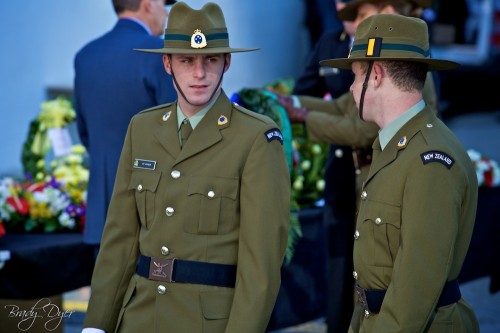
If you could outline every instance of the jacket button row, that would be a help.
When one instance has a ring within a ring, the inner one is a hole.
[[[166,287],[163,285],[159,285],[157,289],[158,293],[163,295],[164,294],[166,293]]]
[[[170,217],[171,216],[173,215],[175,211],[174,208],[170,207],[168,207],[164,210],[166,211],[166,215]]]
[[[357,240],[358,240],[360,236],[360,233],[357,229],[354,234],[354,239]]]
[[[363,191],[361,194],[361,199],[364,200],[366,199],[368,195],[366,191]]]

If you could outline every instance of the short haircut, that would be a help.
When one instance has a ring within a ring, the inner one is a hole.
[[[127,10],[133,11],[137,11],[139,8],[141,0],[112,0],[113,6],[116,13],[119,14],[124,11]]]

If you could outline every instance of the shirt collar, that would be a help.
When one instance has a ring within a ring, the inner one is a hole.
[[[416,104],[403,113],[379,131],[379,138],[382,151],[386,147],[389,142],[404,125],[417,114],[422,110],[423,110],[425,106],[425,102],[422,100]]]
[[[189,118],[189,121],[194,131],[195,128],[206,114],[212,107],[215,104],[221,92],[221,90],[212,101],[211,103]],[[187,118],[182,111],[179,105],[179,103],[177,103],[177,110],[178,130],[183,120]]]

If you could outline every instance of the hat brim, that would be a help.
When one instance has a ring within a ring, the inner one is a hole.
[[[431,71],[448,70],[456,68],[461,65],[457,62],[446,60],[427,58],[423,58],[395,57],[397,58],[389,57],[378,57],[376,58],[349,58],[329,59],[323,60],[319,62],[321,66],[331,67],[335,68],[346,69],[351,69],[352,62],[359,61],[397,61],[418,62],[428,64],[429,66],[428,70]]]
[[[150,49],[133,49],[136,51],[149,53],[164,54],[211,54],[230,53],[247,52],[259,50],[259,48],[238,48],[218,47],[220,48],[214,47],[216,48],[202,48],[198,49],[192,48],[193,49],[179,48],[172,48]]]

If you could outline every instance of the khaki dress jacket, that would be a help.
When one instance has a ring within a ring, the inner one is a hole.
[[[354,239],[354,277],[363,289],[387,289],[379,314],[370,314],[366,319],[359,303],[356,304],[349,332],[399,332],[403,333],[420,332],[479,332],[477,320],[471,308],[463,298],[456,303],[437,308],[437,303],[445,283],[458,277],[469,246],[475,219],[478,191],[477,178],[470,158],[456,137],[437,117],[431,108],[426,107],[400,129],[382,152],[378,137],[373,144],[373,160],[368,177],[363,186]]]
[[[287,244],[290,207],[290,180],[285,154],[274,122],[270,119],[232,104],[223,92],[180,149],[175,102],[146,110],[134,116],[129,125],[121,156],[112,199],[91,285],[92,291],[84,327],[100,328],[110,332],[228,333],[261,333],[265,331],[274,306],[280,285],[280,270]],[[139,255],[237,265],[235,288],[230,288],[196,284],[153,281],[134,273]]]

